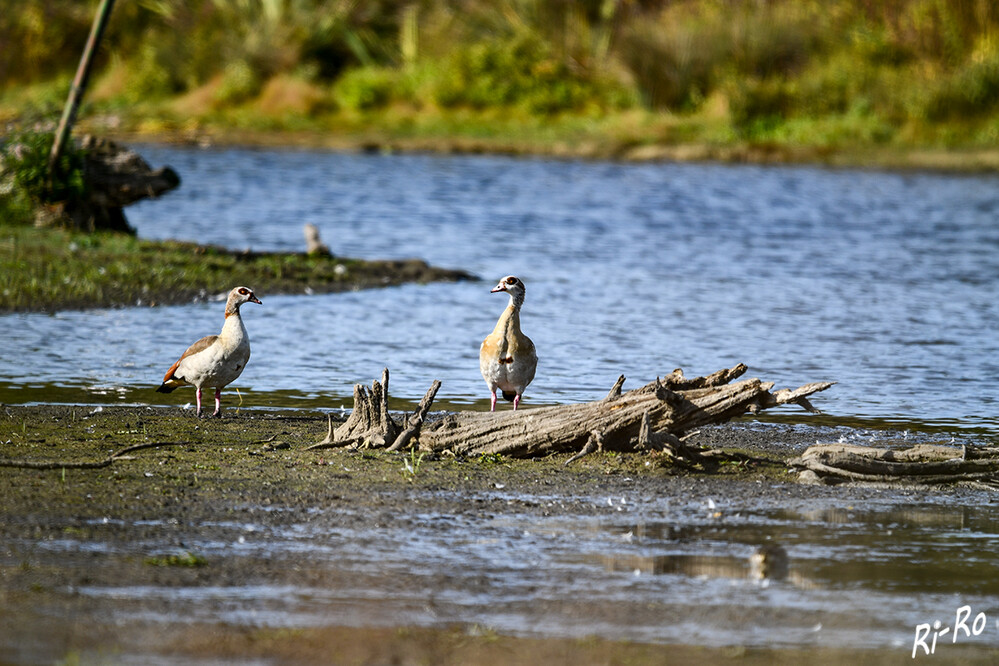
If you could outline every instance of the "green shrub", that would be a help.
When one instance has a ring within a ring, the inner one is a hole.
[[[437,82],[434,93],[435,101],[445,107],[465,106],[477,109],[519,107],[531,113],[550,114],[596,106],[602,108],[627,106],[630,102],[629,96],[622,86],[580,68],[572,68],[553,53],[551,45],[533,33],[523,32],[510,39],[494,38],[464,46],[458,46]]]
[[[873,25],[864,23],[857,26],[850,32],[849,51],[868,63],[881,66],[896,67],[909,63],[915,58],[912,48],[892,36],[885,25]]]
[[[777,76],[785,77],[802,69],[811,58],[825,48],[821,36],[823,12],[814,10],[803,3],[800,7],[795,3],[752,4],[753,10],[748,10],[748,3],[741,3],[744,10],[727,17],[729,35],[731,64],[742,74],[762,78]]]
[[[737,132],[748,138],[753,138],[771,131],[778,124],[791,115],[794,101],[789,86],[779,79],[766,79],[747,78],[737,79],[729,93],[729,106],[732,123]]]
[[[28,131],[7,137],[0,150],[0,211],[3,216],[1,222],[14,224],[31,222],[36,205],[82,199],[87,194],[84,176],[85,153],[71,144],[65,147],[50,182],[48,171],[48,161],[54,137],[51,133]]]
[[[76,66],[88,35],[93,18],[94,2],[41,2],[37,0],[5,0],[0,15],[0,81],[4,84],[16,82],[24,83],[42,80],[63,73]]]
[[[364,111],[384,107],[394,99],[399,97],[402,90],[400,73],[394,69],[378,67],[363,67],[346,71],[336,82],[333,87],[333,98],[340,107],[354,111]]]
[[[128,62],[128,73],[125,97],[131,102],[141,102],[151,98],[156,99],[175,94],[183,90],[182,82],[178,78],[175,71],[170,65],[168,56],[156,46],[154,40],[142,45],[140,51]]]
[[[894,127],[865,108],[862,102],[843,115],[832,115],[816,118],[794,118],[772,126],[766,138],[785,144],[831,147],[870,144],[885,144],[891,141],[897,132]]]
[[[614,51],[632,74],[645,102],[650,108],[686,112],[694,111],[716,88],[725,87],[726,81],[748,78],[758,81],[774,78],[786,78],[805,68],[814,54],[827,47],[822,38],[822,13],[810,5],[799,6],[794,3],[701,3],[672,3],[660,11],[628,22],[615,41]]]
[[[70,142],[63,151],[54,173],[51,183],[47,187],[48,161],[55,135],[46,132],[26,131],[9,138],[4,146],[3,157],[5,169],[11,172],[16,184],[34,197],[47,202],[54,202],[80,198],[87,194],[84,178],[84,152]]]
[[[14,179],[4,172],[0,164],[0,226],[9,225],[26,225],[31,224],[34,218],[34,204],[31,199],[23,189],[16,186]]]

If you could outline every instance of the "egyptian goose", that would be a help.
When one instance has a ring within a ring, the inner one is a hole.
[[[236,286],[228,295],[225,312],[225,322],[219,335],[206,336],[191,345],[167,372],[158,392],[168,393],[183,385],[192,385],[196,388],[197,416],[201,416],[203,387],[215,387],[215,410],[213,416],[221,417],[220,398],[221,389],[239,377],[250,357],[250,345],[248,335],[240,315],[240,306],[247,302],[262,304],[250,288]]]
[[[490,293],[505,292],[510,295],[509,304],[500,317],[493,331],[482,343],[480,349],[480,371],[491,392],[491,411],[495,411],[498,388],[505,399],[512,401],[516,411],[524,391],[534,378],[537,364],[537,358],[534,344],[520,329],[520,311],[525,295],[525,284],[513,275],[501,279]]]

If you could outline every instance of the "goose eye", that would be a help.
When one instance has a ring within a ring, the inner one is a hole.
[[[242,295],[246,295],[250,292],[245,288],[241,288],[238,292]]]
[[[517,278],[513,277],[509,277],[506,281],[508,285],[512,285],[510,286],[516,285],[518,281]]]

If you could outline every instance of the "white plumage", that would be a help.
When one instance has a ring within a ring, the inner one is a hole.
[[[236,286],[228,295],[225,312],[225,322],[219,335],[207,336],[192,344],[167,372],[161,385],[156,391],[167,393],[183,385],[191,385],[196,388],[197,416],[201,416],[203,388],[215,388],[215,411],[212,416],[221,417],[220,395],[223,388],[239,377],[250,357],[249,337],[240,315],[240,306],[246,302],[261,303],[250,288]]]

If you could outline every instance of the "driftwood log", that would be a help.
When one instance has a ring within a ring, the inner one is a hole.
[[[134,233],[122,210],[126,206],[146,198],[156,198],[179,186],[180,178],[170,166],[153,169],[138,153],[107,139],[86,135],[79,142],[84,154],[84,178],[88,195],[84,198],[47,206],[40,209],[36,217],[36,226],[64,226],[86,231],[107,230]]]
[[[345,446],[382,447],[394,450],[416,446],[423,451],[469,456],[497,454],[521,458],[561,453],[575,453],[570,461],[594,451],[665,451],[678,465],[695,467],[720,456],[718,451],[707,451],[686,444],[682,438],[696,427],[723,422],[742,415],[793,402],[815,412],[807,397],[831,386],[834,382],[811,383],[794,390],[784,389],[771,393],[774,384],[754,378],[732,383],[747,371],[747,366],[740,364],[706,376],[687,379],[680,370],[632,391],[621,392],[625,377],[621,376],[604,399],[594,402],[490,413],[465,411],[447,414],[431,421],[426,418],[441,382],[435,380],[415,412],[397,424],[388,411],[388,370],[384,370],[381,382],[375,381],[370,389],[356,384],[354,392],[354,408],[348,420],[334,430],[331,418],[327,438],[309,448]]]
[[[902,449],[872,447],[834,443],[812,445],[801,456],[788,461],[789,465],[799,471],[799,481],[832,485],[848,482],[883,484],[932,485],[959,483],[999,489],[999,447],[977,447],[922,444]]]

